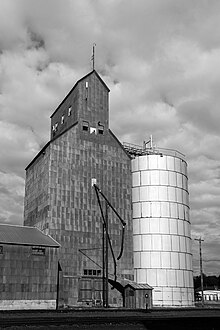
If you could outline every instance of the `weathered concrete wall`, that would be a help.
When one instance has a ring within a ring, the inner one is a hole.
[[[17,300],[19,299],[13,300],[8,300],[0,300],[0,310],[24,310],[43,309],[55,309],[56,307],[56,300]]]

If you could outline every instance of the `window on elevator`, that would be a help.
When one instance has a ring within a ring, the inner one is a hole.
[[[68,116],[71,116],[72,110],[72,106],[69,106],[68,111]]]
[[[104,133],[104,126],[102,125],[98,127],[98,134],[99,134],[103,135]]]
[[[84,269],[84,273],[83,271],[84,276],[101,276],[101,270],[99,269]]]
[[[84,131],[88,131],[89,129],[89,123],[87,121],[83,121],[82,126],[82,130]]]
[[[99,120],[98,125],[98,134],[99,134],[103,135],[104,133],[104,125],[101,124]]]

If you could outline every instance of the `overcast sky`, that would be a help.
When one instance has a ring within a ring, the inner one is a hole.
[[[96,42],[96,68],[110,89],[110,127],[120,140],[141,145],[152,133],[157,146],[177,149],[186,155],[188,164],[192,230],[192,238],[201,237],[205,239],[203,246],[204,270],[206,274],[220,274],[220,128],[220,0],[33,0],[0,0],[0,200],[0,223],[23,224],[23,205],[25,168],[40,149],[49,140],[50,122],[49,117],[78,79],[91,71],[91,62],[92,44]],[[198,273],[199,265],[198,242],[193,241],[194,271]]]

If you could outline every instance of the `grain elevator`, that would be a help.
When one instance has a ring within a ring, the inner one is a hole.
[[[117,270],[114,258],[108,257],[109,279],[115,273],[117,277],[109,291],[109,305],[116,307],[123,306],[126,294],[130,295],[128,299],[132,301],[135,293],[139,300],[138,307],[147,300],[139,294],[139,290],[153,290],[153,306],[185,307],[193,305],[193,284],[188,191],[187,164],[183,155],[176,151],[156,148],[152,145],[148,148],[146,142],[142,148],[127,144],[123,146],[109,128],[109,89],[95,69],[76,82],[76,83],[51,116],[51,137],[49,142],[43,147],[26,168],[25,202],[24,213],[24,225],[37,227],[54,238],[61,245],[58,258],[62,269],[60,296],[63,305],[78,306],[95,306],[103,304],[105,294],[103,288],[104,272],[102,246],[103,236],[103,226],[94,188],[91,183],[94,179],[103,192],[126,223],[125,235],[114,213],[109,213],[109,234],[115,255],[119,254],[121,247],[121,237],[124,237],[123,255],[117,262]],[[129,284],[129,289],[125,287]]]

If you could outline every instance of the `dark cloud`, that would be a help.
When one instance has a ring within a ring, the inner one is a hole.
[[[30,38],[31,46],[29,47],[33,47],[37,49],[40,48],[45,48],[45,43],[42,37],[35,32],[30,29],[29,28],[28,33]]]
[[[2,194],[6,195],[10,194],[9,190],[5,187],[1,185],[0,186],[0,194]]]
[[[189,121],[196,127],[202,130],[204,134],[210,133],[214,134],[219,132],[220,113],[215,108],[216,104],[212,104],[213,100],[211,99],[206,99],[206,97],[202,98],[198,99],[200,100],[190,100],[183,103],[178,109],[180,113],[180,119],[184,122]]]
[[[192,231],[194,236],[205,235],[207,241],[204,246],[212,263],[207,263],[207,270],[218,271],[218,244],[216,233],[219,229],[219,185],[220,171],[219,162],[220,136],[219,132],[220,112],[220,32],[218,28],[220,17],[220,2],[216,0],[187,0],[183,1],[171,0],[110,0],[106,2],[102,0],[65,0],[65,6],[62,0],[8,0],[0,2],[0,145],[1,152],[0,165],[0,181],[2,189],[0,195],[1,222],[22,223],[25,167],[49,138],[50,115],[78,79],[91,70],[92,44],[96,43],[95,66],[111,90],[110,97],[110,118],[111,128],[120,140],[141,145],[152,134],[157,145],[161,147],[177,149],[186,155],[188,160]]]

